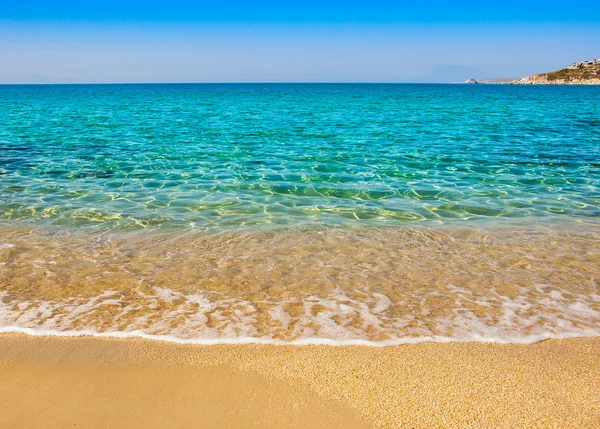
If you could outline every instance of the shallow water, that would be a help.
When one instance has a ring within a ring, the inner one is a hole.
[[[439,85],[338,85],[234,84],[230,85],[148,85],[0,86],[0,220],[38,225],[109,230],[159,229],[164,230],[286,228],[299,225],[367,225],[443,224],[501,218],[522,219],[600,219],[600,88]]]
[[[422,229],[400,228],[332,229],[209,234],[200,233],[128,236],[58,234],[6,228],[0,231],[0,288],[0,325],[73,331],[91,329],[101,332],[143,331],[148,334],[171,335],[188,339],[228,339],[246,337],[292,341],[318,337],[339,340],[395,341],[439,337],[461,340],[521,341],[546,335],[600,335],[600,297],[598,281],[600,273],[600,227],[544,232],[521,229]]]
[[[160,85],[0,86],[0,331],[32,328],[40,332],[100,332],[118,335],[135,332],[196,341],[241,341],[242,337],[271,341],[368,341],[372,344],[432,340],[528,342],[552,336],[600,335],[600,163],[600,88],[430,85],[281,85]]]

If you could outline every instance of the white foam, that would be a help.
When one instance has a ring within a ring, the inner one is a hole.
[[[490,289],[484,294],[453,286],[443,290],[419,290],[408,293],[395,302],[380,292],[369,292],[368,288],[353,291],[352,297],[337,288],[327,296],[292,297],[286,300],[250,302],[213,293],[185,294],[165,288],[153,288],[150,292],[136,291],[141,301],[128,302],[120,292],[108,291],[90,299],[72,298],[58,302],[33,301],[29,302],[5,302],[6,293],[0,292],[0,332],[34,332],[43,335],[86,335],[128,338],[135,337],[196,344],[233,344],[237,343],[290,344],[372,345],[382,346],[433,341],[532,343],[551,338],[560,338],[600,336],[600,296],[593,294],[575,294],[571,291],[556,290],[547,285],[537,285],[532,288],[515,289],[517,296],[507,296]],[[442,314],[436,306],[442,298],[451,305]],[[294,307],[294,316],[285,310],[291,303]],[[266,314],[270,318],[267,323],[259,322]],[[373,338],[389,338],[384,341],[372,341]],[[261,318],[257,308],[259,304],[263,312]],[[477,313],[476,308],[487,309]],[[397,312],[405,307],[406,313]],[[133,319],[129,315],[140,313]]]
[[[559,334],[553,334],[549,333],[509,338],[489,337],[474,335],[469,338],[455,338],[442,336],[420,337],[409,337],[395,340],[373,341],[357,339],[343,340],[316,337],[290,341],[285,341],[267,338],[244,337],[230,338],[195,338],[185,339],[170,335],[164,335],[148,334],[141,330],[110,332],[98,332],[91,330],[80,330],[62,331],[43,329],[26,328],[15,326],[0,327],[0,334],[18,333],[34,336],[63,337],[89,337],[123,339],[134,338],[183,344],[202,345],[225,345],[248,344],[305,346],[313,345],[384,347],[432,342],[447,343],[462,343],[475,342],[509,344],[533,344],[550,339],[582,338],[600,336],[600,333],[567,332]]]

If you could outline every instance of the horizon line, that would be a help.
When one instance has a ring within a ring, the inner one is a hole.
[[[36,83],[32,82],[16,83],[8,83],[0,82],[0,86],[7,86],[28,85],[32,86],[39,85],[192,85],[196,84],[200,85],[239,84],[438,84],[442,85],[455,84],[467,84],[466,81],[450,81],[444,82],[422,81],[217,81],[219,82],[211,81],[204,82],[200,81],[180,82],[157,81],[155,82],[58,82]],[[478,81],[478,83],[488,85],[497,83],[482,83],[486,78]]]

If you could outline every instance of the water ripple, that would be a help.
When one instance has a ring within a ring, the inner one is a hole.
[[[103,229],[170,228],[206,228],[287,225],[401,225],[413,223],[447,223],[509,218],[584,219],[592,222],[600,218],[600,88],[565,88],[494,86],[477,87],[441,85],[272,85],[166,85],[0,86],[0,220],[50,226],[91,227]]]

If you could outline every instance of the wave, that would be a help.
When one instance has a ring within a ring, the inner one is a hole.
[[[97,332],[90,330],[83,330],[63,331],[27,328],[15,326],[0,327],[0,334],[23,334],[32,336],[55,337],[86,337],[120,339],[141,339],[174,343],[179,344],[202,345],[208,346],[215,345],[243,345],[254,344],[258,345],[297,346],[323,345],[330,346],[352,346],[385,347],[434,342],[439,343],[466,343],[471,342],[509,344],[534,344],[551,339],[587,338],[600,336],[600,330],[593,333],[569,332],[557,334],[548,333],[508,338],[475,336],[468,339],[463,339],[441,336],[410,338],[382,341],[375,341],[355,339],[351,340],[340,340],[324,338],[307,338],[291,341],[285,341],[267,338],[242,337],[238,338],[197,338],[185,339],[170,335],[160,335],[148,334],[143,331]]]
[[[547,232],[519,229],[497,230],[423,230],[387,229],[300,231],[242,234],[204,235],[200,234],[110,238],[81,235],[50,235],[34,231],[0,231],[0,327],[48,332],[78,332],[117,336],[147,336],[210,344],[236,343],[301,344],[322,343],[391,345],[428,341],[486,341],[516,343],[571,336],[600,336],[600,296],[597,283],[600,255],[597,246],[600,230],[592,228]]]

